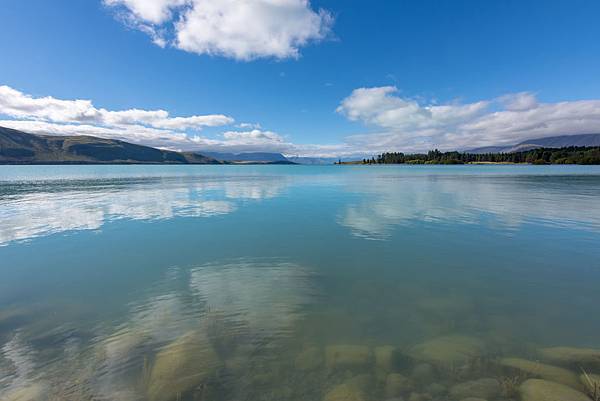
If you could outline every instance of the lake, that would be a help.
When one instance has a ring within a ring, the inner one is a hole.
[[[4,400],[223,400],[427,401],[483,398],[489,401],[518,399],[517,386],[526,378],[537,377],[584,391],[581,372],[600,373],[600,205],[600,166],[0,166],[0,398]]]

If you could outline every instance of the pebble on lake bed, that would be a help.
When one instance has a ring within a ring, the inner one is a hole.
[[[326,364],[329,369],[341,369],[364,368],[369,364],[371,355],[369,347],[356,345],[331,345],[326,347],[325,352],[325,356]]]
[[[48,399],[48,386],[42,383],[34,383],[27,386],[18,388],[10,391],[8,393],[2,394],[0,392],[1,399],[4,401],[44,401]]]
[[[168,401],[177,400],[181,395],[191,391],[198,386],[205,382],[220,364],[218,356],[208,340],[203,334],[195,331],[183,335],[162,349],[156,356],[155,361],[150,373],[148,388],[148,397],[150,401]]]
[[[410,391],[413,386],[412,381],[404,375],[397,373],[391,373],[387,375],[385,385],[385,395],[388,397],[392,397],[399,396]]]
[[[413,368],[411,376],[417,383],[422,384],[428,383],[434,380],[435,376],[435,370],[432,365],[426,363],[422,363],[417,365]]]
[[[446,366],[459,365],[465,363],[470,359],[482,355],[484,350],[484,342],[476,338],[459,335],[451,335],[435,338],[414,346],[410,351],[409,354],[416,359],[440,365]]]
[[[543,348],[539,351],[541,358],[547,361],[560,364],[591,364],[600,366],[600,349],[585,348],[567,347],[561,346],[563,347],[553,347]]]
[[[386,345],[388,346],[383,346],[375,347],[374,351],[375,357],[375,364],[377,369],[384,372],[388,372],[392,370],[393,360],[393,354],[395,350],[395,346]]]
[[[588,393],[592,393],[596,392],[600,396],[600,374],[594,374],[584,373],[580,375],[580,380],[584,387],[588,392]]]
[[[454,385],[450,390],[450,394],[454,399],[459,400],[467,398],[475,398],[492,399],[498,396],[501,391],[501,386],[499,381],[493,378],[481,378],[483,379],[474,380]]]
[[[546,380],[538,379],[529,379],[522,384],[519,389],[522,401],[591,401],[589,397],[584,394],[565,385]]]
[[[302,370],[312,370],[316,369],[322,365],[323,361],[323,357],[321,349],[315,346],[310,346],[304,348],[297,356],[295,360],[295,368]]]
[[[364,401],[364,396],[360,390],[357,387],[350,384],[345,383],[336,386],[326,393],[323,401]]]
[[[520,358],[502,358],[499,362],[501,366],[509,367],[550,381],[564,384],[578,390],[582,388],[581,382],[576,374],[566,369]]]

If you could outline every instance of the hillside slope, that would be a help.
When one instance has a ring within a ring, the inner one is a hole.
[[[242,162],[280,162],[284,163],[290,161],[280,153],[260,152],[229,153],[219,152],[201,152],[205,155],[221,161]]]
[[[466,150],[466,152],[475,154],[490,153],[510,153],[524,151],[539,148],[560,148],[573,146],[578,147],[589,147],[600,146],[600,134],[581,134],[577,135],[565,135],[550,137],[530,139],[526,140],[514,145],[496,146],[490,146],[482,147]]]
[[[55,136],[35,135],[12,129],[0,127],[0,164],[219,164],[220,162],[212,158],[189,152],[181,152],[167,151],[117,140],[107,139],[89,136]]]

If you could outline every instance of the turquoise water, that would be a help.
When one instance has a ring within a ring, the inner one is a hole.
[[[600,373],[600,170],[596,166],[0,166],[0,400],[324,400],[328,401],[457,400],[476,395],[489,400],[518,399],[520,382],[536,376],[586,391],[579,377],[582,368],[590,374]],[[488,393],[461,393],[457,384],[487,378]],[[547,365],[561,368],[558,373],[546,373]],[[555,346],[574,347],[560,353]]]

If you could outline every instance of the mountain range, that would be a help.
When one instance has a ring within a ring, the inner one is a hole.
[[[233,162],[251,162],[258,163],[281,164],[295,164],[280,153],[258,152],[230,153],[214,152],[203,151],[202,154],[209,157],[222,161]]]
[[[333,164],[338,158],[286,157],[280,153],[260,152],[232,153],[210,152],[179,152],[159,149],[118,140],[101,138],[90,136],[62,136],[36,135],[8,128],[0,127],[0,164]],[[582,134],[580,135],[566,135],[526,140],[513,145],[489,146],[464,150],[463,152],[476,154],[489,153],[510,153],[540,148],[560,148],[570,146],[600,146],[600,134]]]
[[[489,153],[510,153],[530,150],[537,148],[559,148],[571,146],[576,146],[580,147],[587,146],[600,146],[600,134],[582,134],[578,135],[565,135],[550,137],[531,139],[526,140],[513,145],[493,146],[480,147],[466,150],[463,152],[476,154]]]
[[[12,129],[0,127],[0,164],[220,164],[221,162],[213,158],[191,152],[178,152],[158,149],[117,140],[86,136],[57,136],[35,135]]]

